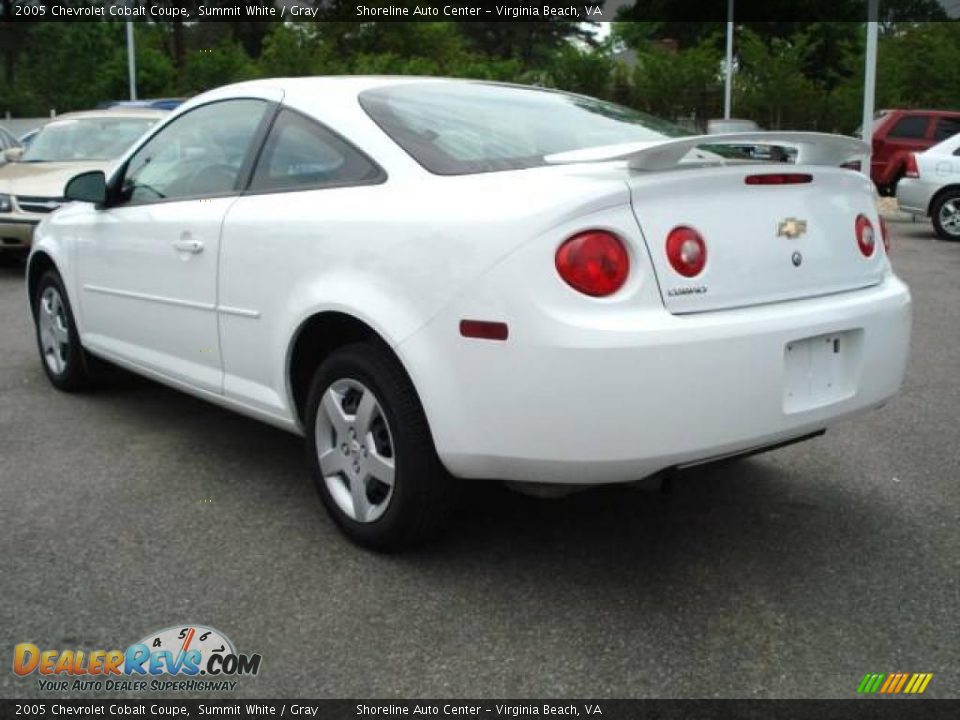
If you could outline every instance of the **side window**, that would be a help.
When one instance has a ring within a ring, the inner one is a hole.
[[[960,118],[939,118],[934,137],[935,142],[940,142],[960,133]]]
[[[925,137],[929,116],[923,115],[905,116],[898,121],[889,132],[888,137],[892,138],[915,139],[921,139]]]
[[[138,203],[226,194],[239,190],[240,172],[254,136],[268,106],[264,100],[238,99],[215,102],[192,110],[170,123],[136,152],[128,163],[121,190],[124,201]]]
[[[284,109],[278,115],[265,143],[251,182],[250,191],[290,190],[372,184],[382,182],[385,178],[383,171],[358,150],[336,135],[319,124],[297,113]]]

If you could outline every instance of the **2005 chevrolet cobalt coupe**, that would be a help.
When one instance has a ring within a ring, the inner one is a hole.
[[[839,165],[868,151],[857,139],[810,133],[760,133],[694,137],[650,116],[583,96],[498,84],[440,79],[355,77],[264,80],[221,88],[190,100],[130,150],[109,177],[97,172],[76,176],[64,191],[71,203],[40,224],[28,266],[29,295],[43,367],[54,386],[71,391],[88,385],[96,359],[105,360],[304,436],[319,492],[331,516],[350,538],[369,547],[392,550],[433,536],[450,517],[460,478],[485,478],[566,486],[626,482],[669,469],[758,450],[811,436],[842,418],[881,405],[899,389],[907,360],[911,319],[909,290],[891,271],[868,177]],[[769,143],[797,148],[795,164],[736,161],[718,146]]]

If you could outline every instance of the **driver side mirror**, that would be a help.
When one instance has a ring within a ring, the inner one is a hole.
[[[12,147],[7,149],[2,153],[6,162],[14,163],[19,161],[25,149],[21,147]]]
[[[104,172],[99,170],[81,173],[70,179],[66,185],[64,192],[64,198],[68,201],[76,201],[102,204],[106,202],[107,194],[106,178]]]

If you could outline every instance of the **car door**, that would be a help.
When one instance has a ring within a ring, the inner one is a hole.
[[[230,208],[224,223],[220,270],[220,324],[224,366],[224,396],[280,417],[287,415],[284,367],[290,308],[316,281],[327,282],[336,274],[337,263],[347,260],[349,252],[362,257],[347,262],[377,262],[363,221],[378,204],[377,186],[386,181],[386,173],[362,151],[323,125],[286,107],[278,113],[263,146],[247,192]]]
[[[217,270],[222,220],[248,177],[258,133],[263,132],[271,105],[264,99],[230,99],[199,106],[169,122],[133,154],[110,184],[114,198],[78,236],[76,244],[83,343],[92,350],[200,389],[219,393],[222,389],[222,372],[217,323]]]
[[[873,162],[874,169],[873,178],[883,178],[884,184],[893,181],[896,173],[903,161],[904,153],[909,152],[920,152],[930,146],[929,131],[932,117],[925,114],[906,114],[893,121],[879,149],[874,155]]]

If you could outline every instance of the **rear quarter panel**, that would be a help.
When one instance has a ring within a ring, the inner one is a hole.
[[[287,363],[290,346],[303,322],[319,312],[338,311],[361,319],[393,347],[402,342],[504,258],[546,230],[603,206],[628,204],[628,192],[622,180],[573,177],[547,169],[452,177],[423,176],[392,179],[374,186],[252,195],[239,199],[229,211],[223,228],[218,301],[229,310],[220,317],[226,394],[274,413],[295,416],[287,381]],[[416,384],[430,380],[430,367],[407,368]],[[448,358],[428,358],[427,365],[446,362]]]

